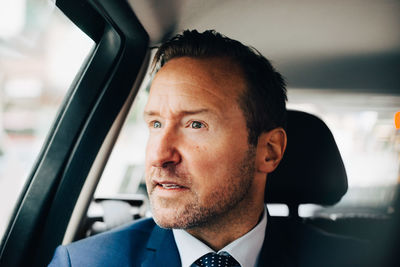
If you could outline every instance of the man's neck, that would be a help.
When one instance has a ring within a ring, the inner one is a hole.
[[[257,209],[245,210],[244,214],[239,214],[233,211],[212,221],[207,222],[207,224],[189,229],[185,230],[189,233],[207,245],[214,250],[218,251],[223,248],[227,245],[240,237],[244,235],[256,226],[260,219],[263,213],[264,209],[263,205],[260,205]]]

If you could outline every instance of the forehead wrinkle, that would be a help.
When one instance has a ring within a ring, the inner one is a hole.
[[[165,81],[160,81],[158,86],[157,87],[161,86],[165,88],[162,88],[163,92],[157,94],[160,96],[171,96],[170,92],[173,91],[178,91],[173,89],[181,88],[185,90],[186,91],[179,90],[178,94],[174,92],[174,96],[182,96],[196,99],[199,97],[190,93],[193,89],[199,91],[200,94],[205,92],[213,97],[218,99],[221,101],[227,101],[230,97],[232,95],[227,92],[222,92],[223,94],[221,95],[216,92],[213,89],[199,85],[196,83],[198,82],[180,81],[171,82]],[[187,91],[187,93],[184,92]]]
[[[150,91],[151,96],[146,109],[154,109],[158,110],[159,115],[170,116],[176,116],[184,113],[188,114],[193,110],[205,109],[209,110],[208,114],[214,114],[221,116],[224,110],[220,110],[221,102],[231,101],[229,98],[218,95],[209,90],[204,90],[203,87],[195,85],[191,88],[196,87],[195,91],[199,91],[199,94],[193,94],[193,91],[186,86],[183,87],[179,86],[166,86],[167,83],[158,83],[156,88],[152,88]],[[201,94],[207,94],[208,101],[198,101],[198,99]],[[178,84],[187,84],[182,82]],[[183,90],[178,88],[185,88]]]
[[[213,116],[215,115],[208,109],[196,109],[192,110],[181,110],[175,113],[178,115],[176,116],[183,117],[192,115],[205,114]],[[151,117],[152,116],[160,116],[160,114],[159,112],[151,111],[144,111],[144,115],[145,117],[147,116]]]
[[[163,103],[167,103],[167,105],[158,105],[155,109],[147,108],[144,112],[144,116],[158,116],[163,117],[168,119],[181,118],[186,116],[195,115],[204,115],[213,117],[217,117],[221,116],[221,112],[217,109],[212,106],[201,105],[194,107],[192,105],[188,106],[184,105],[174,105],[170,103],[172,102],[166,101],[162,101]]]

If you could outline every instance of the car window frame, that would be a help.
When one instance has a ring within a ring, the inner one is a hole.
[[[76,202],[93,163],[109,131],[132,90],[138,91],[133,86],[142,66],[148,51],[149,37],[126,1],[93,0],[85,2],[77,0],[60,0],[55,3],[61,11],[97,44],[77,75],[62,105],[22,192],[2,241],[0,255],[0,266],[42,266],[48,264],[56,246],[61,243]]]

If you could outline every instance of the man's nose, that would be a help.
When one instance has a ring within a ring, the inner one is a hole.
[[[165,168],[171,165],[175,165],[181,162],[181,156],[179,152],[178,147],[179,138],[175,132],[171,129],[163,129],[157,136],[153,136],[153,140],[151,140],[153,144],[149,146],[151,156],[150,157],[152,167],[158,167]]]

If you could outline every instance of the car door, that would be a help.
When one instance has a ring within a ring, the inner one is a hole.
[[[112,144],[113,138],[109,132],[114,124],[113,133],[118,132],[118,126],[114,122],[118,118],[125,115],[120,112],[124,104],[131,102],[134,97],[141,79],[148,53],[148,36],[129,6],[125,1],[95,0],[91,1],[69,0],[58,0],[56,5],[66,16],[95,42],[95,47],[77,75],[60,109],[40,154],[23,189],[2,241],[0,259],[0,266],[45,266],[49,261],[56,246],[61,242],[76,201],[95,160],[105,160],[107,156],[107,144]],[[102,146],[105,152],[100,159],[96,156]],[[109,142],[105,143],[107,135]]]

